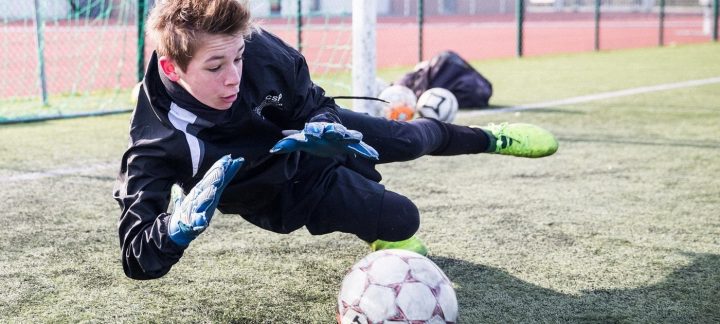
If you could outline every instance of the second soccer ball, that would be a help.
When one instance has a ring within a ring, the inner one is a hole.
[[[436,119],[441,121],[450,123],[454,120],[458,110],[458,102],[453,93],[446,89],[442,88],[431,88],[422,93],[417,102],[416,109],[419,115],[423,117]]]

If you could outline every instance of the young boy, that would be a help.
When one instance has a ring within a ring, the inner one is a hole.
[[[302,55],[273,35],[252,25],[247,4],[237,0],[165,0],[158,2],[148,18],[148,31],[158,45],[150,60],[131,122],[129,147],[124,155],[113,195],[122,210],[119,226],[123,268],[127,276],[136,279],[152,279],[165,275],[197,236],[208,226],[216,208],[225,214],[237,214],[259,227],[278,233],[289,233],[304,226],[311,234],[318,235],[337,231],[354,234],[371,245],[372,250],[392,247],[409,249],[425,254],[426,248],[414,235],[419,226],[419,212],[408,198],[383,188],[375,164],[410,160],[425,155],[454,155],[486,152],[528,157],[540,157],[554,154],[558,145],[552,134],[536,126],[521,124],[492,126],[485,129],[448,124],[430,119],[399,122],[367,116],[339,108],[310,78],[307,65]],[[176,203],[172,213],[167,212],[173,184],[179,185],[187,195]]]

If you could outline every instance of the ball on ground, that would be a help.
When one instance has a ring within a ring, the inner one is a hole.
[[[442,88],[431,88],[422,93],[420,97],[417,101],[416,110],[421,117],[431,118],[450,123],[454,120],[459,108],[457,99],[453,93],[446,89]]]
[[[407,250],[389,249],[371,253],[355,264],[345,276],[338,297],[337,320],[340,324],[355,323],[457,323],[458,307],[455,292],[449,279],[437,265],[429,259],[419,254]]]

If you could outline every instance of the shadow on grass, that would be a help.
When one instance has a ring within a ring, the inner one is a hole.
[[[658,283],[641,287],[625,289],[601,289],[582,291],[578,293],[566,294],[532,284],[517,278],[500,269],[474,264],[460,260],[438,257],[432,258],[445,272],[456,285],[456,292],[460,306],[461,320],[476,322],[590,322],[613,323],[621,322],[670,323],[720,323],[720,255],[708,254],[688,254],[692,261],[688,266],[677,269]]]

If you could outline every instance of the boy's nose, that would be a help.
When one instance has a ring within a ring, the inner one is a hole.
[[[240,81],[241,67],[237,67],[233,66],[232,67],[228,72],[225,79],[225,85],[231,86],[239,84]]]

